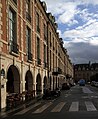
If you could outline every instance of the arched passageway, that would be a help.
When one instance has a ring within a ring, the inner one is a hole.
[[[8,70],[7,75],[7,81],[8,79],[7,84],[7,92],[10,93],[19,93],[20,91],[20,75],[18,70],[16,66],[12,65],[11,65]]]
[[[25,77],[25,82],[26,80],[25,86],[25,90],[30,91],[34,90],[33,89],[33,78],[32,74],[30,70],[28,70]]]
[[[45,92],[48,88],[48,81],[46,76],[45,75],[43,82],[43,93],[45,93]]]
[[[41,77],[39,73],[36,78],[36,94],[38,94],[36,95],[41,94],[42,90]]]

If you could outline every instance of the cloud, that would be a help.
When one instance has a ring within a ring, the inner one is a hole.
[[[62,12],[63,13],[59,15],[57,22],[59,23],[63,23],[64,24],[69,22],[74,19],[74,16],[76,12],[76,4],[74,4],[70,2],[62,4],[61,8],[63,9]]]
[[[70,31],[65,31],[63,35],[63,37],[66,41],[66,38],[70,38],[73,42],[78,42],[78,41],[82,42],[80,41],[84,42],[87,41],[88,42],[93,40],[94,42],[94,39],[97,40],[97,38],[93,36],[98,36],[98,22],[96,20],[92,20],[90,21],[88,22],[90,23],[86,22],[88,23],[82,26],[80,26],[75,29],[69,30]]]
[[[70,43],[67,49],[68,49],[68,53],[71,58],[72,62],[75,63],[88,63],[90,61],[94,62],[98,62],[98,51],[97,53],[98,47],[96,46],[92,46],[91,44],[87,43],[79,42],[81,43]]]

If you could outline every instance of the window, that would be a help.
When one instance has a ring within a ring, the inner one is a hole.
[[[31,47],[31,30],[28,26],[26,30],[26,40],[27,48],[26,46],[27,50],[28,60],[32,60]]]
[[[45,68],[47,64],[45,63],[47,63],[46,60],[46,45],[44,45],[44,60]]]
[[[30,52],[31,50],[31,31],[29,27],[27,27],[26,34],[27,46],[27,52]]]
[[[53,69],[54,67],[54,52],[53,54]]]
[[[13,1],[17,6],[17,0],[13,0]]]
[[[50,51],[50,71],[51,69],[51,49]]]
[[[47,40],[47,28],[45,24],[44,25],[44,40]]]
[[[36,22],[37,30],[40,34],[40,28],[39,25],[40,27],[39,20],[39,14],[37,12]]]
[[[40,40],[37,36],[37,58],[40,58]]]
[[[37,36],[37,56],[38,64],[40,65],[41,64],[40,53],[40,40]]]
[[[16,26],[17,28],[16,23],[16,13],[11,9],[9,9],[9,37],[10,41],[14,41],[15,43],[16,39],[16,33],[17,35],[16,30]]]
[[[54,40],[54,36],[53,38],[53,51],[55,48],[54,44],[55,46]]]
[[[50,48],[52,46],[51,39],[51,31],[50,34]]]
[[[10,51],[18,54],[18,50],[17,39],[17,26],[16,21],[17,23],[16,18],[16,13],[11,7],[9,10],[9,35],[10,47]]]
[[[31,22],[30,9],[30,0],[26,0],[26,16],[27,20],[29,20]]]

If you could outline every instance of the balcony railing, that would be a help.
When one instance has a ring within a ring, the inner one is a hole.
[[[40,65],[41,65],[41,59],[39,57],[37,60],[37,64]]]
[[[19,45],[13,41],[10,41],[10,52],[13,53],[11,52],[18,54],[19,52]]]
[[[56,67],[55,69],[54,67],[52,74],[55,75],[62,74],[62,69],[58,67]]]
[[[32,61],[32,53],[30,52],[28,52],[28,60]]]
[[[30,21],[28,22],[31,22],[31,17],[29,13],[27,11],[26,13],[26,19]]]

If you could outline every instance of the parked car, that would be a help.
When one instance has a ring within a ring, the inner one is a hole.
[[[62,86],[62,90],[69,90],[70,89],[70,85],[66,83],[63,83]]]
[[[94,86],[95,85],[97,88],[98,86],[98,82],[95,82]]]
[[[95,86],[95,81],[92,81],[91,84],[91,86]]]

